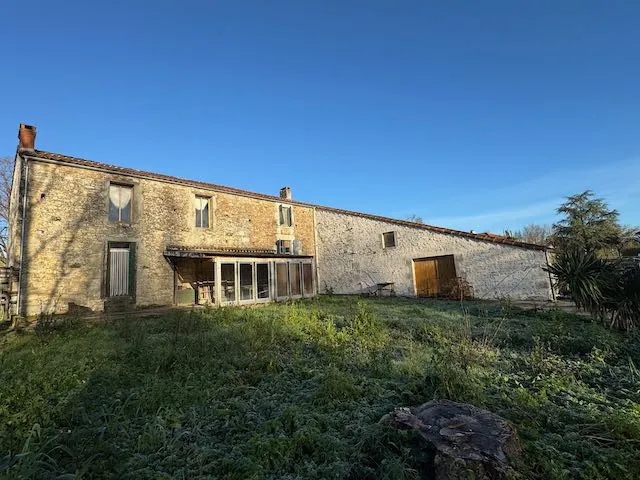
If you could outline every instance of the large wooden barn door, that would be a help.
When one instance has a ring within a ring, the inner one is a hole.
[[[416,288],[417,296],[433,296],[437,295],[438,291],[437,273],[436,260],[431,259],[414,260]]]
[[[414,264],[416,288],[416,292],[418,296],[433,297],[433,296],[446,295],[456,276],[455,265],[453,255],[434,257],[413,260]]]

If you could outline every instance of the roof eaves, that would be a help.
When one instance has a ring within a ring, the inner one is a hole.
[[[195,187],[230,194],[314,208],[340,214],[355,216],[417,229],[421,229],[478,240],[536,250],[548,250],[546,246],[522,242],[505,237],[498,238],[494,235],[477,234],[448,228],[413,222],[359,212],[318,205],[240,189],[209,183],[124,167],[117,166],[65,155],[39,150],[25,150],[17,152],[25,157],[97,170],[104,171],[111,173],[136,177]]]
[[[375,215],[323,206],[316,206],[318,209],[340,214],[355,216],[383,222],[414,228],[421,229],[478,240],[530,249],[541,250],[545,250],[549,247],[523,242],[505,237],[500,237],[496,235],[488,236],[484,234],[479,234],[425,224]]]
[[[160,181],[194,187],[209,190],[267,200],[303,206],[314,207],[314,205],[290,199],[285,199],[278,196],[274,196],[205,182],[181,178],[163,174],[112,165],[84,159],[38,150],[19,152],[22,156],[42,161],[62,164],[95,170],[103,171],[115,174]]]

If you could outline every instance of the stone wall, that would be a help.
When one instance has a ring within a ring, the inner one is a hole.
[[[396,294],[412,296],[416,295],[413,274],[413,259],[453,254],[457,275],[465,279],[470,283],[477,298],[499,298],[508,296],[515,299],[550,299],[550,284],[548,274],[541,269],[546,265],[544,251],[506,245],[391,223],[353,215],[317,208],[316,213],[317,260],[320,294],[328,288],[339,294],[359,293],[361,288],[384,282],[394,282]],[[381,234],[395,230],[397,247],[383,248]]]
[[[238,248],[275,249],[276,240],[294,237],[302,242],[303,254],[314,255],[313,208],[293,205],[294,227],[282,229],[278,225],[278,202],[186,186],[162,181],[122,176],[101,171],[30,159],[28,194],[28,210],[24,248],[23,282],[22,313],[29,315],[52,311],[65,312],[71,303],[94,310],[102,310],[104,302],[107,241],[136,242],[136,302],[137,306],[166,305],[173,303],[174,280],[172,268],[163,255],[167,245],[175,245],[212,248],[230,247]],[[107,222],[109,182],[128,184],[134,187],[131,225],[121,225]],[[194,198],[196,194],[210,197],[210,228],[195,228]]]

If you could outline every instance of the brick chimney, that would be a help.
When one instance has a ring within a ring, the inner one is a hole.
[[[35,149],[36,129],[37,127],[21,123],[19,126],[19,131],[18,135],[19,141],[19,150],[29,150],[33,151]]]
[[[280,198],[290,200],[292,199],[291,188],[289,187],[284,187],[280,189]]]

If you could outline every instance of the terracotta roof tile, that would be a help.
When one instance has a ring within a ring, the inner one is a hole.
[[[518,241],[508,237],[487,233],[478,234],[425,224],[358,212],[329,207],[293,200],[284,199],[278,196],[273,196],[210,183],[192,180],[156,173],[112,165],[65,155],[38,150],[25,150],[19,152],[22,156],[56,162],[109,172],[116,174],[131,176],[179,184],[226,193],[315,208],[335,213],[365,218],[407,227],[421,229],[494,243],[509,245],[527,249],[546,250],[548,247]]]

